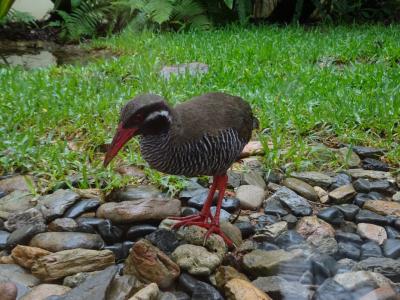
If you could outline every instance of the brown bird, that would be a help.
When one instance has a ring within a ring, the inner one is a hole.
[[[192,176],[208,175],[213,177],[213,182],[204,206],[199,214],[185,217],[171,219],[181,220],[173,228],[190,225],[197,225],[208,229],[205,238],[206,240],[212,232],[220,235],[229,246],[232,242],[224,235],[219,226],[220,211],[227,182],[227,170],[239,157],[244,147],[250,139],[253,127],[257,123],[253,115],[250,105],[241,98],[223,93],[208,93],[189,100],[172,108],[167,103],[162,97],[152,94],[139,95],[130,101],[122,108],[118,128],[103,162],[106,167],[120,149],[134,136],[139,135],[141,152],[144,158],[152,168],[165,173],[179,175]],[[213,217],[210,210],[216,190],[219,191],[215,215]]]

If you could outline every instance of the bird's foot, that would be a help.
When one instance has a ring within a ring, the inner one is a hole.
[[[200,215],[195,215],[183,217],[174,217],[169,219],[181,221],[172,226],[173,229],[177,229],[181,227],[194,225],[197,226],[208,229],[204,237],[204,244],[205,244],[210,235],[214,233],[222,237],[222,238],[228,247],[234,246],[232,242],[221,230],[219,224],[214,223],[214,218],[210,215],[206,216],[199,214]],[[207,223],[209,218],[211,219],[211,223]]]

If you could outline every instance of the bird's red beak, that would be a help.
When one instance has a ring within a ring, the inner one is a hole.
[[[119,151],[135,134],[138,129],[136,128],[123,128],[121,122],[118,127],[117,131],[107,152],[103,163],[105,167],[109,164],[112,159],[116,156]]]

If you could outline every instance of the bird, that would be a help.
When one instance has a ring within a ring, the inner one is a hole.
[[[212,233],[220,235],[228,246],[232,246],[232,241],[220,230],[220,215],[221,207],[228,180],[227,171],[235,161],[239,159],[241,152],[252,136],[252,130],[257,127],[258,122],[253,113],[250,105],[243,98],[220,92],[211,92],[193,98],[171,107],[163,97],[155,94],[145,94],[139,95],[126,103],[121,110],[118,127],[104,159],[105,168],[126,143],[135,136],[139,137],[140,150],[143,157],[151,167],[163,173],[190,177],[203,176],[213,176],[213,181],[202,209],[199,214],[183,217],[170,217],[177,221],[172,228],[176,229],[183,226],[196,225],[207,229],[204,239],[207,240]],[[210,209],[217,189],[218,195],[215,215],[213,216]]]

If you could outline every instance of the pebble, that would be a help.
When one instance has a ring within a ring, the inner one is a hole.
[[[48,251],[40,248],[34,247],[25,246],[21,245],[17,245],[17,246],[13,248],[11,252],[11,256],[14,262],[23,267],[29,269],[31,268],[33,264],[38,258],[51,254],[52,253]]]
[[[388,278],[394,282],[400,282],[400,260],[390,259],[392,258],[381,257],[379,258],[371,257],[366,259],[359,262],[353,267],[354,271],[363,270],[368,271],[377,272]]]
[[[34,201],[34,197],[31,193],[16,190],[16,191],[12,192],[4,197],[0,198],[0,217],[6,219],[12,214],[23,212],[29,209],[34,207],[37,203]]]
[[[287,215],[283,217],[282,216],[282,221],[285,221],[288,225],[288,229],[292,229],[296,226],[297,222],[297,218],[293,215],[291,214],[289,214]]]
[[[383,156],[386,150],[382,148],[377,148],[362,146],[353,146],[352,149],[355,152],[361,157],[364,158],[378,158],[381,156]]]
[[[337,241],[342,242],[348,242],[353,243],[359,245],[361,245],[363,242],[359,235],[353,233],[345,232],[344,232],[340,230],[336,230],[336,234],[335,237]]]
[[[319,186],[323,188],[329,188],[329,186],[335,181],[331,177],[323,173],[310,171],[311,172],[296,172],[291,174],[292,177],[299,179],[313,186]]]
[[[317,252],[322,253],[320,254],[334,255],[337,253],[338,249],[338,244],[335,238],[328,236],[324,236],[314,235],[316,236],[311,236],[307,239],[307,243],[313,246]]]
[[[353,203],[359,207],[361,207],[362,208],[365,202],[369,200],[372,200],[371,196],[368,194],[362,193],[358,193],[354,198],[354,199]]]
[[[237,227],[238,227],[241,233],[243,239],[249,238],[249,237],[255,233],[255,229],[253,225],[249,222],[238,222],[233,224]]]
[[[112,222],[120,223],[143,222],[151,220],[162,220],[168,217],[176,216],[180,216],[180,209],[181,203],[178,199],[173,199],[151,198],[153,199],[136,200],[117,202],[113,202],[102,204],[97,210],[96,217],[108,219]]]
[[[385,229],[382,227],[377,225],[365,223],[359,223],[357,226],[357,233],[363,238],[377,242],[380,246],[387,239],[387,235]]]
[[[378,273],[366,271],[358,271],[354,272],[350,272],[334,275],[333,280],[342,286],[349,291],[353,291],[367,287],[377,288],[380,287],[390,287],[392,283],[389,279]]]
[[[283,278],[278,276],[269,276],[267,277],[259,277],[251,283],[255,286],[269,295],[273,299],[295,299],[302,300],[311,299],[312,292],[305,286],[297,282],[289,282]]]
[[[328,203],[329,201],[329,196],[328,192],[320,187],[316,186],[313,187],[319,198],[319,201],[324,204]]]
[[[225,294],[228,299],[237,300],[246,299],[269,300],[273,300],[269,296],[249,282],[245,280],[237,278],[234,278],[227,282],[225,286]]]
[[[356,192],[352,184],[346,184],[348,185],[341,186],[335,189],[329,193],[329,196],[332,201],[333,202],[339,204],[345,203],[350,201],[356,194]]]
[[[337,256],[340,258],[349,258],[353,260],[359,260],[361,253],[360,246],[356,244],[349,242],[339,242],[338,245],[338,251]]]
[[[269,215],[280,216],[282,217],[288,215],[289,213],[278,200],[272,200],[268,199],[268,200],[264,202],[264,213]]]
[[[44,249],[52,252],[56,252],[64,250],[80,248],[85,249],[100,249],[104,246],[104,242],[100,236],[96,234],[83,233],[73,232],[43,232],[45,233],[40,233],[34,236],[30,242],[30,247],[36,247]]]
[[[264,191],[267,187],[267,186],[262,176],[259,172],[252,170],[243,173],[242,182],[243,184],[248,185],[252,185],[257,186],[263,189]]]
[[[3,297],[0,299],[5,300],[13,300],[17,299],[18,290],[16,284],[12,282],[3,282],[1,283],[0,284],[0,295]]]
[[[389,170],[389,165],[386,163],[376,159],[372,158],[365,158],[364,160],[363,158],[362,165],[363,169],[368,170],[374,170],[388,172]]]
[[[257,245],[256,249],[264,250],[264,251],[279,250],[280,248],[276,245],[269,242],[263,241],[262,242],[258,242]],[[251,249],[254,250],[256,250],[255,249]]]
[[[312,236],[327,236],[334,237],[335,235],[335,231],[333,227],[328,223],[320,219],[316,216],[307,216],[309,217],[304,217],[300,219],[296,226],[296,231],[306,239]]]
[[[36,188],[36,184],[34,179],[32,176],[28,175],[16,175],[18,176],[13,176],[0,180],[0,190],[7,194],[7,193],[11,193],[15,191],[29,191],[33,188],[34,189]]]
[[[124,271],[124,275],[134,275],[141,281],[145,283],[155,282],[161,288],[167,288],[171,286],[180,273],[180,267],[159,249],[150,243],[148,240],[142,239],[134,244],[125,263]]]
[[[0,230],[0,250],[4,250],[6,247],[8,238],[10,234],[10,233],[6,231]]]
[[[45,300],[48,298],[46,297],[55,296],[59,296],[64,294],[70,291],[72,289],[70,288],[62,285],[54,284],[41,284],[39,285],[34,287],[26,294],[21,298],[19,299],[24,300]]]
[[[301,196],[309,200],[313,201],[317,201],[319,200],[319,196],[318,195],[312,186],[305,182],[301,180],[294,178],[286,178],[283,182],[282,184],[288,188],[294,191]]]
[[[184,244],[177,247],[172,254],[173,260],[178,264],[180,268],[187,271],[191,274],[201,276],[207,276],[211,274],[221,263],[221,258],[217,255],[213,253],[206,251],[208,250],[201,246],[192,245],[188,244]]]
[[[395,300],[398,295],[394,289],[390,287],[381,287],[383,288],[378,288],[362,296],[359,300],[388,300],[392,299]]]
[[[210,190],[204,190],[204,191],[194,196],[188,200],[187,205],[197,209],[201,210],[206,201],[209,191]],[[236,198],[228,198],[224,197],[222,201],[222,205],[221,207],[227,211],[232,212],[236,211],[240,204],[240,201]],[[216,193],[213,200],[213,204],[216,204],[218,196],[218,193]]]
[[[392,175],[388,172],[377,171],[373,170],[355,169],[350,169],[345,172],[347,173],[351,176],[356,179],[359,178],[364,178],[372,180],[385,180],[383,179],[389,180],[387,179],[393,180],[393,179]]]
[[[88,212],[96,210],[100,205],[100,200],[95,198],[96,199],[83,199],[73,205],[65,212],[64,217],[65,218],[75,218],[86,212]]]
[[[177,232],[169,230],[165,229],[158,229],[149,234],[144,237],[148,240],[162,251],[169,255],[182,243],[178,240]]]
[[[369,241],[361,245],[361,260],[364,260],[371,257],[378,257],[378,258],[383,256],[381,248],[377,242],[373,241]]]
[[[144,286],[135,276],[131,275],[125,275],[119,276],[117,275],[112,281],[108,289],[107,294],[107,299],[114,300],[126,300],[129,296],[134,294],[143,288]]]
[[[400,240],[398,239],[388,239],[386,240],[385,240],[382,246],[384,256],[391,258],[396,259],[400,258]]]
[[[313,278],[313,282],[318,285],[323,283],[324,280],[328,278],[333,276],[336,273],[337,269],[337,264],[335,260],[329,255],[316,253],[307,258],[310,264],[312,272]]]
[[[387,233],[388,238],[391,239],[400,239],[400,232],[394,228],[390,226],[386,226],[385,229]]]
[[[275,244],[281,248],[286,249],[291,246],[301,244],[306,241],[305,240],[304,237],[295,231],[293,230],[288,230],[282,234],[275,240]]]
[[[400,203],[392,201],[374,200],[369,200],[364,203],[363,209],[369,210],[385,216],[388,215],[392,215],[397,217],[400,218]]]
[[[10,282],[14,283],[18,290],[18,295],[20,296],[24,294],[31,288],[39,284],[40,280],[36,277],[20,266],[15,264],[0,264],[0,283],[5,283]]]
[[[384,217],[371,211],[362,209],[362,210],[359,211],[356,216],[355,219],[357,223],[370,223],[380,225],[388,225],[388,220]]]
[[[182,273],[179,279],[179,285],[187,292],[191,295],[191,299],[202,300],[206,299],[215,300],[222,300],[223,298],[219,292],[211,285],[196,279],[190,275],[186,273]]]
[[[70,218],[58,218],[51,222],[48,226],[48,230],[51,231],[62,231],[71,232],[78,231],[78,224],[74,219]]]
[[[345,219],[351,221],[355,219],[355,217],[359,211],[360,209],[357,205],[351,204],[343,204],[341,205],[337,205],[336,207],[341,211],[344,216]]]
[[[347,147],[341,147],[343,148],[339,148],[337,152],[342,162],[350,168],[359,167],[361,161],[358,155],[349,148]]]
[[[199,214],[200,212],[200,211],[192,207],[183,207],[181,210],[181,216],[183,217],[193,215]]]
[[[313,297],[314,300],[332,300],[336,299],[345,300],[355,300],[352,295],[350,291],[346,290],[343,286],[338,283],[331,278],[327,278],[323,283],[323,284],[318,287]]]
[[[10,249],[14,247],[19,244],[24,245],[28,244],[32,237],[35,235],[46,231],[46,225],[40,223],[38,224],[24,226],[12,232],[8,237],[6,247]]]
[[[45,221],[43,215],[38,209],[34,208],[29,209],[22,212],[14,213],[9,215],[8,219],[4,224],[5,228],[9,231],[13,231],[21,227],[32,224],[45,223]]]
[[[228,221],[230,219],[231,215],[230,213],[223,209],[221,209],[220,212],[220,219],[219,217],[220,223],[226,221]],[[210,209],[211,214],[214,218],[216,211],[216,206],[212,206]]]
[[[331,224],[336,225],[340,225],[344,220],[344,216],[342,212],[336,207],[328,207],[330,208],[326,208],[320,211],[317,215],[319,218]]]
[[[310,205],[305,198],[301,197],[291,190],[285,187],[282,187],[278,190],[271,196],[266,200],[267,202],[272,201],[279,201],[283,205],[288,207],[295,216],[307,216],[312,213],[312,209]]]
[[[41,211],[45,219],[49,221],[53,220],[56,218],[63,216],[64,212],[76,202],[80,198],[79,194],[76,193],[71,190],[60,189],[51,194],[39,197],[38,202],[37,208]]]
[[[236,196],[240,203],[240,207],[244,209],[248,209],[253,210],[258,209],[261,205],[263,201],[265,196],[265,192],[264,189],[258,186],[252,185],[241,185],[236,191]]]
[[[160,291],[157,284],[155,283],[150,283],[145,287],[140,290],[127,300],[137,300],[158,299],[158,297],[160,293]]]
[[[137,200],[148,199],[152,199],[157,198],[161,196],[161,191],[157,188],[153,186],[149,185],[143,185],[139,186],[127,186],[121,189],[115,190],[111,193],[107,199],[107,201],[112,201],[119,202]]]
[[[98,231],[100,235],[104,240],[107,243],[115,243],[121,241],[121,240],[123,236],[123,231],[117,226],[113,225],[111,221],[109,220],[103,220],[103,222],[100,222],[97,226]]]
[[[358,192],[361,193],[369,193],[371,190],[371,185],[369,180],[362,178],[360,178],[356,180],[353,182],[354,189]]]
[[[269,225],[267,225],[262,228],[257,230],[257,234],[252,238],[258,241],[260,240],[265,241],[270,241],[270,242],[274,240],[280,235],[284,232],[288,230],[287,222],[283,221],[282,221]]]

